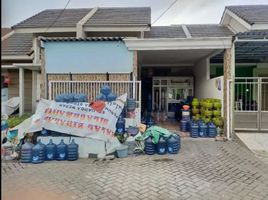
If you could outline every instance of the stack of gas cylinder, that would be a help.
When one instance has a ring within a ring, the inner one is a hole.
[[[207,125],[203,120],[199,120],[197,121],[192,121],[191,123],[190,132],[190,136],[194,138],[201,137],[212,137],[210,138],[216,137],[217,133],[217,129],[216,125],[212,122],[207,123]]]
[[[172,154],[176,154],[179,152],[181,145],[180,140],[180,136],[175,134],[171,134],[168,138],[164,138],[163,136],[160,136],[158,143],[156,144],[153,143],[152,137],[150,137],[146,138],[145,142],[145,146],[144,150],[146,154],[151,155],[155,154],[156,153],[162,155],[168,153]]]
[[[70,144],[65,144],[63,140],[63,138],[59,144],[57,144],[57,145],[53,143],[52,139],[50,139],[49,143],[46,145],[42,143],[40,139],[39,139],[36,145],[34,145],[28,141],[27,140],[23,146],[22,144],[21,153],[21,162],[24,163],[32,163],[37,164],[42,163],[45,161],[57,160],[60,161],[66,160],[71,161],[77,160],[79,156],[78,151],[79,146],[75,143],[74,138]]]

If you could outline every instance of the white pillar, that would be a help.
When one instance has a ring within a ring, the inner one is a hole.
[[[37,89],[38,85],[37,84],[37,74],[38,72],[34,70],[32,72],[32,112],[34,112],[36,108],[37,93]]]
[[[19,68],[19,91],[20,103],[19,114],[21,117],[24,113],[24,70],[23,68]]]

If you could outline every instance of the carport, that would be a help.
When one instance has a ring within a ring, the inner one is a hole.
[[[234,100],[234,109],[233,114],[234,118],[233,123],[235,131],[239,131],[268,132],[268,60],[268,30],[264,30],[262,31],[252,31],[241,33],[237,35],[234,42],[235,48],[235,77],[233,98]]]
[[[148,109],[148,101],[154,102],[154,96],[149,97],[150,91],[153,91],[153,77],[193,77],[193,87],[194,89],[192,95],[198,98],[217,98],[221,99],[225,108],[227,108],[224,98],[227,85],[227,81],[223,81],[232,78],[228,73],[224,73],[221,77],[213,78],[210,77],[210,58],[222,52],[224,56],[223,65],[226,72],[231,70],[232,61],[231,57],[232,37],[233,33],[225,27],[217,25],[175,25],[177,26],[165,27],[152,27],[152,30],[148,33],[146,33],[144,38],[139,39],[135,38],[125,38],[124,40],[129,50],[137,51],[138,57],[138,79],[142,81],[143,111]],[[222,86],[220,90],[214,85],[219,79]],[[170,108],[167,106],[163,108],[167,111]],[[227,111],[223,111],[223,115],[226,116]],[[152,105],[153,110],[156,108]],[[161,87],[159,92],[161,95]]]

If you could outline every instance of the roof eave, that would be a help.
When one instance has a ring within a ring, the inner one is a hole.
[[[132,38],[128,38],[122,39],[125,43],[129,50],[175,50],[196,49],[222,49],[231,48],[232,42],[232,37],[211,37],[209,38],[205,37],[201,37],[199,38],[150,38],[142,39]]]
[[[1,56],[1,60],[32,60],[33,59],[33,55],[29,56],[25,55],[3,55],[3,53]]]

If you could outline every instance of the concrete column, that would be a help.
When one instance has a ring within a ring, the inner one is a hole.
[[[88,14],[83,17],[76,25],[76,37],[79,38],[85,38],[86,36],[86,34],[84,30],[83,25],[96,13],[98,9],[96,6],[95,8],[91,9]]]
[[[34,112],[36,108],[37,92],[37,86],[38,88],[37,83],[37,74],[38,72],[33,70],[32,73],[32,112]]]
[[[224,52],[224,116],[223,114],[224,120],[224,132],[225,136],[231,136],[232,132],[232,128],[233,128],[232,124],[233,114],[233,89],[234,71],[234,67],[235,69],[234,62],[234,47],[227,49]]]
[[[134,51],[133,54],[133,73],[134,79],[132,80],[137,80],[138,76],[138,60],[137,51]]]
[[[19,91],[20,103],[19,114],[21,117],[24,113],[24,70],[23,68],[19,68]]]
[[[38,38],[34,37],[33,40],[33,44],[34,56],[33,63],[37,64],[38,63],[40,62],[40,48],[38,44]]]
[[[41,89],[40,94],[41,92],[40,97],[41,98],[46,99],[47,86],[46,79],[45,63],[45,52],[43,48],[41,48],[41,74],[40,79],[41,77],[40,84],[40,91]]]

